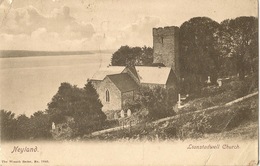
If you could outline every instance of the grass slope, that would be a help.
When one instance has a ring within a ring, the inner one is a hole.
[[[222,87],[216,88],[207,88],[201,93],[202,95],[185,103],[187,106],[180,110],[176,117],[169,119],[169,120],[157,123],[152,123],[144,122],[131,127],[131,129],[127,128],[123,130],[115,131],[94,136],[86,136],[85,139],[104,140],[108,141],[115,140],[125,140],[123,139],[132,140],[165,140],[172,139],[176,140],[195,139],[207,138],[212,139],[227,139],[231,138],[246,139],[257,139],[258,135],[258,96],[255,96],[234,104],[226,106],[224,104],[258,90],[257,86],[251,77],[244,81],[240,81],[236,78]],[[198,111],[212,106],[216,106],[216,108],[203,111]]]

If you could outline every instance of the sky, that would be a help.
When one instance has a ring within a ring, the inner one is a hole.
[[[241,16],[258,16],[258,7],[257,0],[0,0],[0,50],[34,50],[57,51],[93,50],[118,49],[121,45],[138,46],[152,46],[152,28],[156,27],[173,26],[179,26],[193,17],[203,16],[208,17],[220,23],[222,20],[235,18]]]

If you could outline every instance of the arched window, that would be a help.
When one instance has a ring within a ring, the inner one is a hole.
[[[109,90],[106,90],[106,102],[110,102],[110,95]]]

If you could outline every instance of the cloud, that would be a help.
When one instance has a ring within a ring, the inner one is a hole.
[[[110,31],[109,28],[104,28],[104,30],[98,33],[95,33],[91,39],[88,39],[84,40],[83,45],[84,48],[106,49],[117,49],[121,46],[123,45],[136,46],[152,46],[152,28],[159,26],[162,24],[160,18],[156,17],[146,16],[138,18],[135,22],[131,23],[123,28],[115,31]]]
[[[118,49],[121,45],[140,46],[146,45],[148,46],[152,46],[152,28],[157,26],[161,23],[160,18],[147,16],[141,17],[123,28],[114,29],[106,28],[102,28],[97,32],[92,24],[79,21],[71,15],[69,7],[65,6],[60,8],[56,8],[48,15],[42,15],[34,6],[26,6],[28,7],[12,9],[11,10],[0,31],[0,38],[3,44],[0,45],[0,49],[18,49],[41,50],[87,50],[110,49]]]
[[[139,18],[135,22],[131,23],[123,28],[116,31],[111,31],[108,29],[105,30],[95,34],[91,39],[90,41],[85,39],[84,43],[86,48],[91,43],[95,46],[99,46],[100,49],[117,49],[121,46],[123,45],[136,46],[152,46],[152,28],[159,26],[162,24],[159,17],[144,16]]]
[[[9,13],[7,18],[4,22],[3,28],[0,29],[0,33],[15,34],[29,34],[38,29],[44,27],[49,32],[54,32],[58,33],[62,35],[66,32],[66,34],[70,32],[76,36],[69,35],[69,37],[78,39],[82,38],[91,37],[94,33],[94,28],[92,24],[90,24],[79,22],[73,17],[70,14],[70,8],[65,6],[60,9],[55,9],[50,16],[45,16],[41,14],[37,9],[32,6],[28,6],[30,7],[23,8],[11,9],[10,13]]]
[[[84,40],[91,39],[95,32],[94,28],[92,24],[82,22],[78,22],[75,18],[71,16],[70,12],[70,8],[66,6],[55,10],[48,16],[42,15],[35,7],[29,6],[30,7],[23,8],[11,9],[3,24],[0,28],[0,36],[2,43],[0,49],[23,49],[46,50],[65,50],[70,48],[75,50],[81,49],[82,44],[78,44]]]
[[[146,45],[152,46],[152,30],[153,28],[161,25],[161,22],[160,18],[156,17],[147,16],[140,18],[135,22],[127,26],[123,29],[124,34],[120,37],[123,37],[126,42],[126,44],[135,46],[137,45],[141,46]]]

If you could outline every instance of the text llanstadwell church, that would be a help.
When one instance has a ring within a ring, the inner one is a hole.
[[[90,80],[96,90],[103,105],[102,110],[105,112],[119,110],[121,110],[127,102],[130,102],[134,100],[136,94],[141,86],[147,86],[151,88],[158,86],[168,89],[169,88],[173,88],[177,96],[178,92],[179,68],[179,28],[174,26],[169,27],[159,28],[153,28],[153,59],[154,57],[153,65],[149,66],[137,66],[133,67],[119,66],[109,66],[105,68],[100,68],[93,76]]]

